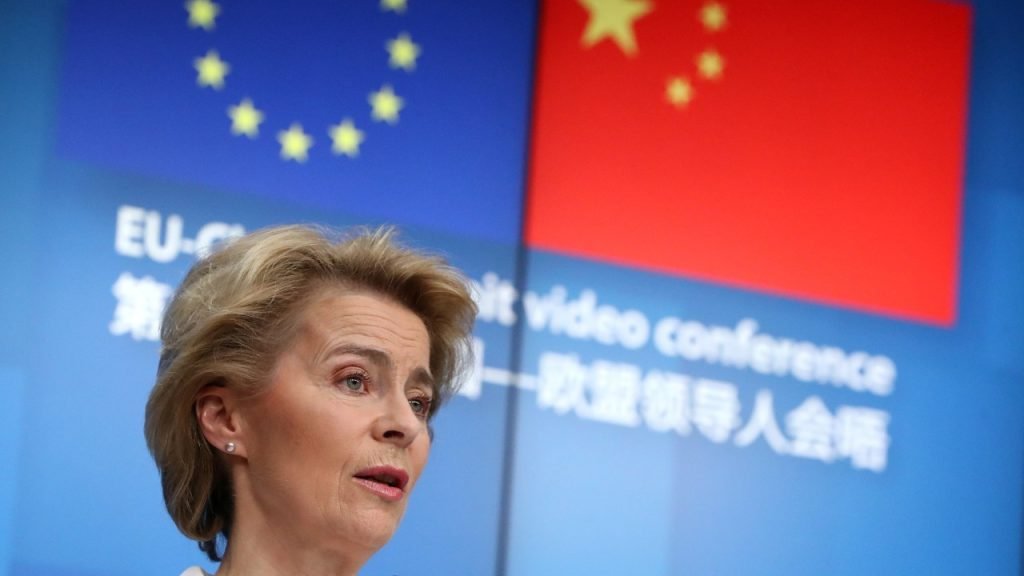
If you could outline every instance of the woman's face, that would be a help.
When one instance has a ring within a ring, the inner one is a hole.
[[[241,410],[247,464],[245,474],[256,513],[270,526],[283,527],[308,545],[374,551],[389,540],[405,510],[410,493],[426,463],[431,445],[426,420],[433,394],[429,363],[429,338],[424,324],[411,310],[373,293],[329,288],[322,291],[301,311],[295,339],[278,357],[267,391],[243,403]],[[238,521],[247,512],[239,508]]]

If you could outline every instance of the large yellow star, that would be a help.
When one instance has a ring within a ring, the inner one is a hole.
[[[313,144],[312,138],[304,132],[300,124],[292,123],[288,130],[278,132],[277,138],[281,146],[280,156],[285,160],[294,160],[301,163],[308,159],[308,150]]]
[[[245,98],[237,105],[228,107],[228,114],[232,122],[231,129],[231,133],[237,135],[244,135],[251,139],[257,137],[259,126],[263,120],[264,116],[263,112],[253,106],[251,99]]]
[[[718,79],[722,74],[724,67],[724,59],[715,50],[705,50],[698,55],[697,60],[697,65],[701,75],[705,78],[712,79]]]
[[[402,33],[395,40],[390,40],[387,44],[387,50],[390,55],[389,65],[393,68],[401,68],[407,71],[411,71],[415,68],[416,60],[421,52],[420,46],[414,43],[407,33]]]
[[[370,94],[369,99],[372,109],[372,119],[379,121],[384,121],[393,125],[398,121],[399,112],[403,108],[404,104],[403,99],[396,95],[393,91],[390,85],[383,85],[379,91]]]
[[[717,31],[724,27],[727,21],[726,9],[722,4],[714,1],[704,4],[700,11],[700,19],[705,28],[711,31]]]
[[[582,37],[581,41],[584,46],[588,48],[608,37],[612,38],[626,55],[634,55],[637,49],[633,28],[635,21],[651,11],[652,7],[647,0],[578,0],[589,12],[590,18]]]
[[[365,137],[364,132],[357,129],[351,120],[347,118],[337,125],[332,125],[329,130],[329,134],[333,142],[332,150],[335,154],[344,155],[354,159],[358,154],[360,144],[364,141]]]
[[[693,97],[693,89],[688,80],[684,77],[675,76],[669,79],[666,88],[666,98],[675,107],[680,108],[689,103]]]
[[[215,20],[220,11],[220,7],[209,0],[189,0],[185,5],[189,15],[189,19],[188,24],[190,28],[201,28],[208,31],[212,30],[215,25]]]
[[[387,11],[392,11],[398,13],[404,13],[407,7],[407,0],[381,0],[380,4],[382,10]]]
[[[220,59],[219,55],[216,51],[210,50],[204,57],[194,59],[194,66],[198,72],[197,83],[201,86],[208,86],[218,90],[224,87],[224,78],[230,71],[230,66],[225,62]]]

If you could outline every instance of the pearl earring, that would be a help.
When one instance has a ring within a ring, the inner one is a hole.
[[[225,451],[230,454],[234,454],[236,450],[236,446],[234,442],[227,442],[225,446]]]

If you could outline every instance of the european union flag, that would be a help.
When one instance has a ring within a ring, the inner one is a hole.
[[[372,220],[384,220],[512,243],[519,237],[534,16],[533,5],[487,1],[464,3],[388,0],[277,2],[268,1],[187,0],[164,2],[71,2],[61,83],[58,141],[62,155],[92,163],[230,191],[274,197],[330,209]]]

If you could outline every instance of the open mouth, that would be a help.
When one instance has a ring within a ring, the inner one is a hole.
[[[387,466],[380,466],[362,470],[353,475],[356,481],[371,491],[388,500],[396,500],[402,497],[408,482],[408,474],[399,468]]]
[[[377,475],[368,476],[358,475],[357,478],[361,478],[378,482],[393,487],[401,489],[403,487],[403,483],[395,476],[390,474],[375,474]]]

